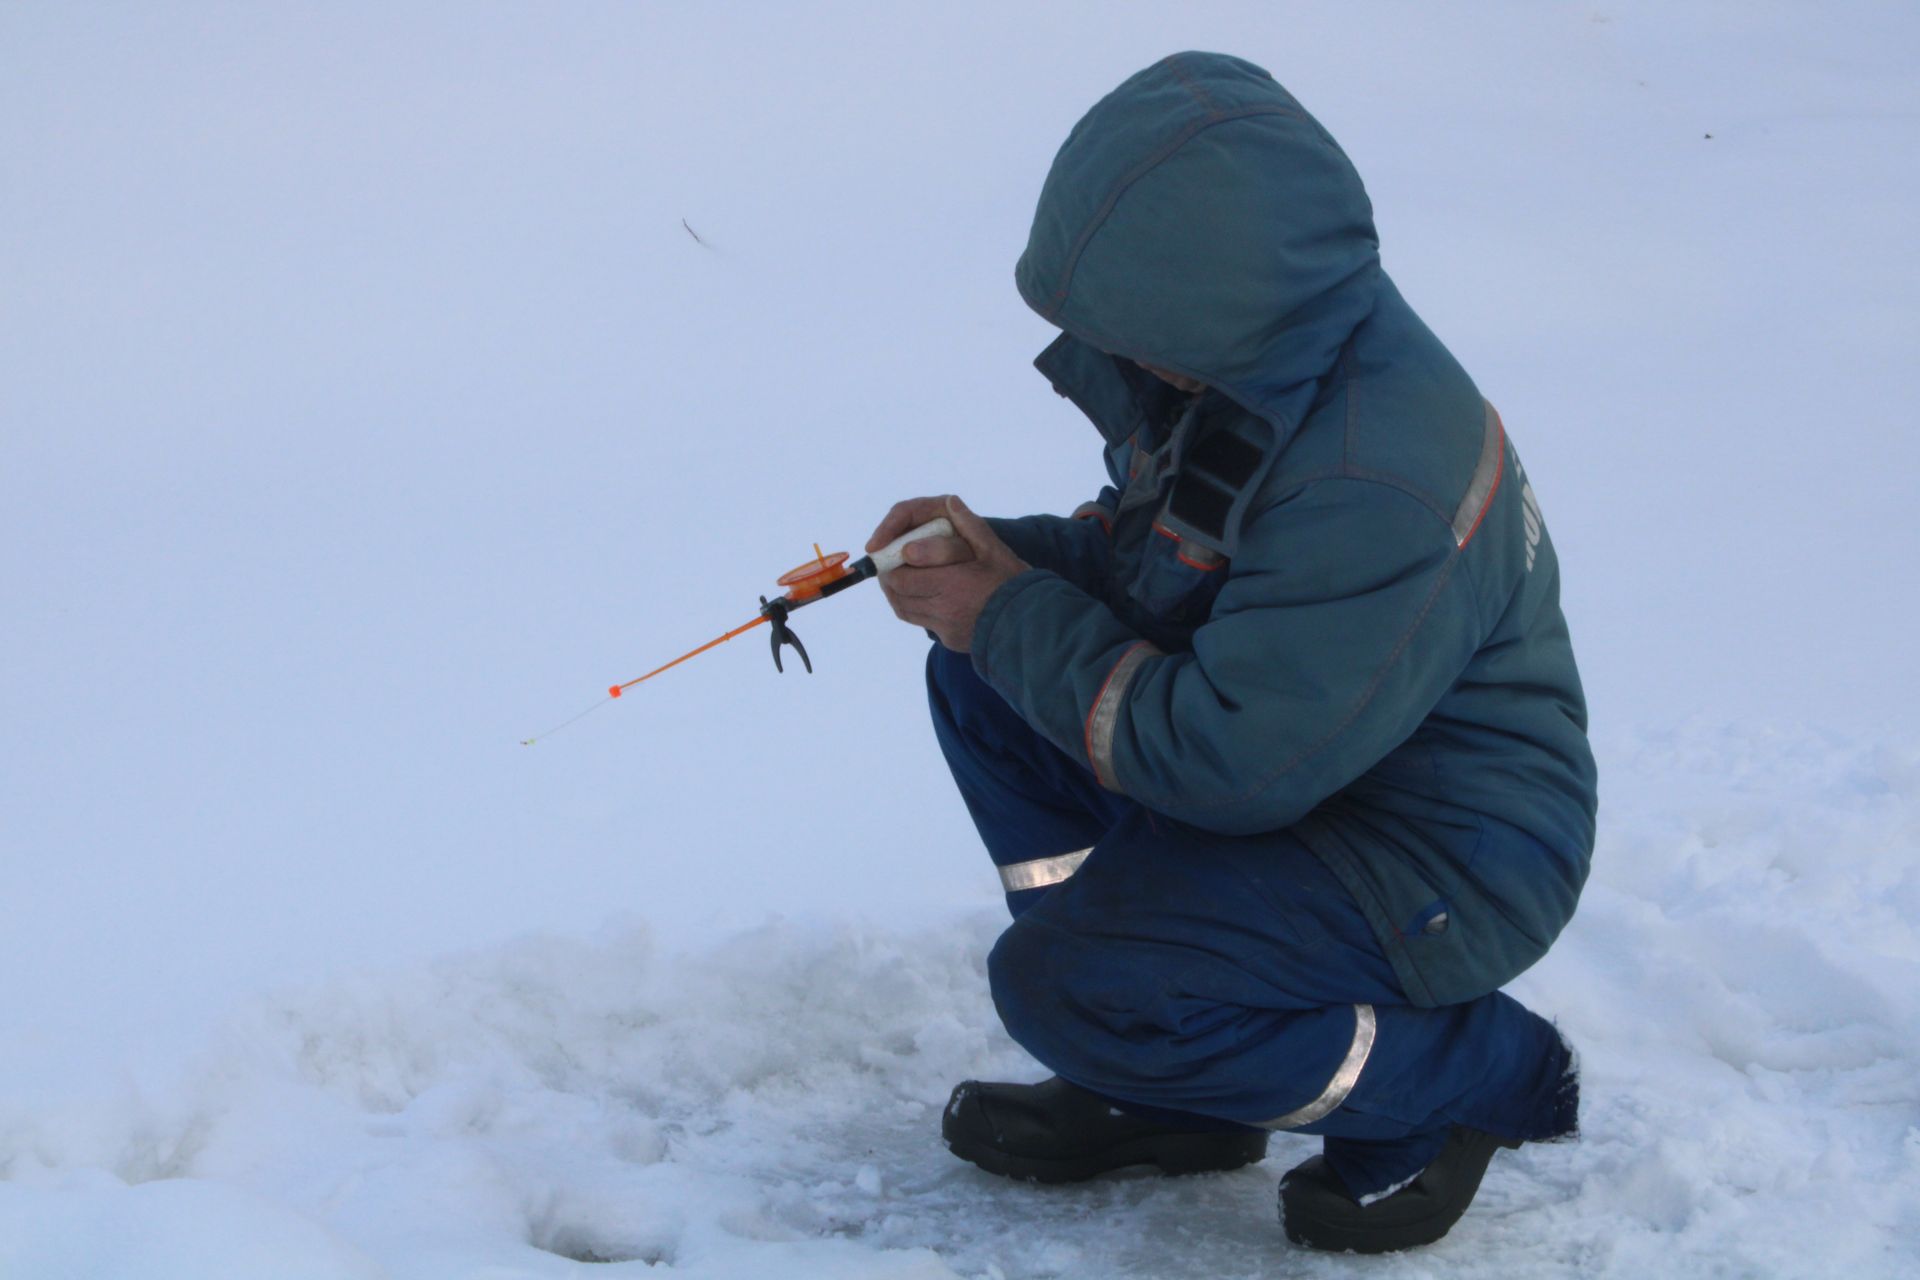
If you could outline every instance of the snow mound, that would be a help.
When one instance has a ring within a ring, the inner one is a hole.
[[[372,974],[267,1001],[238,1018],[174,1092],[0,1123],[9,1186],[0,1183],[0,1274],[62,1275],[41,1259],[105,1231],[141,1232],[157,1211],[138,1198],[155,1187],[186,1185],[202,1192],[182,1209],[208,1232],[145,1230],[125,1269],[91,1254],[72,1275],[250,1274],[251,1234],[221,1231],[228,1187],[266,1198],[310,1232],[330,1233],[340,1258],[376,1257],[395,1275],[571,1274],[575,1263],[669,1264],[694,1274],[951,1275],[913,1240],[888,1253],[886,1211],[903,1179],[937,1184],[954,1178],[945,1154],[925,1150],[955,1062],[1022,1065],[993,1023],[980,964],[992,931],[984,919],[909,938],[773,924],[690,961],[660,962],[639,926],[610,927],[595,939],[530,938],[409,973]],[[205,1234],[228,1240],[232,1258],[208,1271]],[[382,1274],[345,1260],[315,1276]],[[327,1255],[289,1233],[285,1243],[310,1260]]]
[[[494,1277],[592,1275],[971,1277],[1336,1275],[1347,1263],[1292,1252],[1274,1222],[1274,1182],[1313,1142],[1279,1136],[1266,1164],[1239,1173],[1172,1181],[1126,1176],[1064,1190],[1011,1186],[954,1161],[937,1143],[939,1108],[957,1078],[1042,1074],[1000,1032],[985,991],[984,957],[1000,922],[985,911],[915,931],[777,922],[694,955],[658,955],[642,925],[611,924],[591,938],[531,937],[409,971],[364,974],[258,1001],[167,1086],[26,1109],[0,1103],[0,1277]],[[1800,733],[1697,726],[1602,746],[1609,798],[1594,877],[1575,927],[1515,992],[1559,1021],[1584,1054],[1584,1140],[1500,1157],[1471,1216],[1440,1246],[1377,1266],[1385,1275],[1920,1275],[1920,805],[1920,755]]]

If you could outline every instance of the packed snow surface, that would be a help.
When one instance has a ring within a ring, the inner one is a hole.
[[[1006,1183],[954,1160],[937,1141],[940,1107],[955,1080],[1043,1074],[1000,1032],[985,990],[983,960],[1000,920],[983,912],[913,930],[775,922],[690,954],[661,954],[642,927],[610,925],[592,937],[530,937],[412,969],[369,972],[257,1001],[167,1083],[0,1114],[0,1277],[55,1278],[266,1276],[342,1280],[672,1274],[694,1277],[1215,1277],[1346,1274],[1352,1264],[1292,1250],[1275,1222],[1276,1179],[1314,1140],[1279,1136],[1262,1166],[1181,1181],[1127,1175],[1065,1190]],[[1470,1216],[1438,1247],[1371,1265],[1378,1275],[1895,1277],[1920,1274],[1920,752],[1852,745],[1815,734],[1696,726],[1607,748],[1608,819],[1583,909],[1557,949],[1514,990],[1558,1021],[1580,1049],[1586,1079],[1583,1139],[1499,1157]]]

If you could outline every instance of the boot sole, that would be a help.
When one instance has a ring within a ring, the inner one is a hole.
[[[1231,1171],[1264,1159],[1267,1142],[1266,1133],[1233,1134],[1207,1133],[1186,1135],[1166,1135],[1132,1140],[1079,1158],[1055,1159],[1021,1156],[963,1137],[946,1136],[946,1145],[954,1155],[990,1173],[1022,1181],[1049,1184],[1080,1182],[1123,1168],[1152,1165],[1171,1176]]]
[[[1518,1141],[1491,1137],[1484,1159],[1460,1172],[1467,1175],[1455,1200],[1418,1219],[1386,1225],[1318,1220],[1287,1212],[1284,1183],[1281,1192],[1281,1217],[1284,1234],[1293,1244],[1323,1252],[1351,1252],[1359,1254],[1384,1254],[1425,1246],[1444,1238],[1470,1207],[1494,1154],[1501,1150],[1517,1150],[1522,1144]]]
[[[1445,1237],[1464,1214],[1464,1210],[1441,1212],[1415,1223],[1404,1223],[1394,1228],[1361,1231],[1345,1229],[1327,1224],[1315,1224],[1299,1227],[1283,1223],[1287,1239],[1295,1245],[1320,1252],[1335,1253],[1347,1252],[1370,1255],[1399,1252],[1432,1244]]]

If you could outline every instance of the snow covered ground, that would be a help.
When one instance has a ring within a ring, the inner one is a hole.
[[[0,1008],[0,1280],[683,1275],[700,1277],[1833,1276],[1920,1275],[1920,728],[1911,561],[1920,544],[1920,254],[1920,13],[1899,2],[964,4],[474,6],[0,5]],[[1603,767],[1601,844],[1580,916],[1515,993],[1558,1019],[1584,1054],[1585,1139],[1498,1158],[1471,1217],[1431,1251],[1359,1264],[1289,1249],[1274,1222],[1275,1182],[1312,1144],[1279,1137],[1264,1165],[1227,1176],[1042,1190],[991,1180],[940,1149],[938,1109],[958,1078],[1039,1073],[999,1032],[981,978],[998,899],[924,726],[917,640],[866,597],[802,616],[817,676],[775,678],[749,638],[529,753],[514,745],[594,693],[732,625],[813,540],[854,544],[896,497],[958,489],[982,512],[1070,509],[1093,484],[1093,437],[1024,365],[1048,336],[1009,281],[1045,164],[1075,117],[1123,76],[1176,47],[1224,48],[1266,64],[1342,138],[1375,195],[1388,269],[1503,410],[1553,527]],[[851,782],[860,801],[817,823],[821,797]]]
[[[914,931],[774,923],[691,954],[665,954],[635,922],[576,937],[530,936],[411,969],[375,970],[257,999],[167,1083],[0,1114],[0,1275],[11,1277],[491,1277],[652,1274],[698,1277],[1216,1277],[1349,1274],[1355,1264],[1291,1251],[1273,1217],[1276,1180],[1313,1142],[1280,1136],[1261,1167],[1176,1182],[1138,1176],[1063,1190],[1012,1185],[959,1164],[936,1141],[939,1111],[951,1082],[973,1073],[1036,1074],[998,1030],[984,993],[983,960],[999,921],[984,911]],[[1584,1054],[1585,1138],[1499,1158],[1471,1217],[1422,1255],[1366,1264],[1379,1275],[1901,1277],[1920,1269],[1920,754],[1796,734],[1699,726],[1609,747],[1610,817],[1585,907],[1559,948],[1516,989],[1559,1020]]]

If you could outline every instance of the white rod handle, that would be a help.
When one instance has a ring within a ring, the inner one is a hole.
[[[953,524],[945,517],[939,517],[905,533],[871,555],[876,574],[885,574],[903,563],[903,550],[909,543],[929,537],[942,536],[954,536]]]

